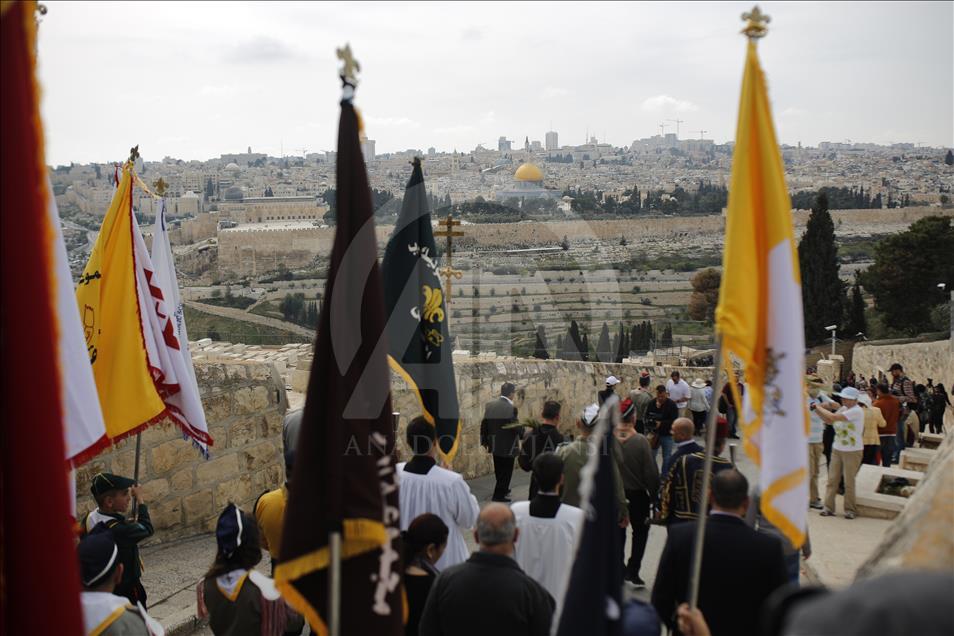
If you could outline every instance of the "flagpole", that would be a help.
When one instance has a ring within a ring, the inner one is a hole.
[[[329,636],[340,636],[341,577],[341,530],[332,530],[329,535],[329,585],[328,598]]]
[[[140,465],[141,447],[141,432],[136,434],[135,460],[134,467],[134,477],[135,487],[139,486]],[[133,510],[133,517],[134,521],[138,521],[138,497],[134,496],[132,504]]]
[[[717,334],[716,351],[714,357],[714,375],[713,398],[716,403],[715,408],[711,405],[707,416],[706,427],[706,440],[705,459],[700,494],[700,498],[690,573],[689,605],[691,610],[697,607],[700,576],[710,486],[711,474],[713,463],[718,411],[718,400],[724,387],[722,364],[722,336]]]

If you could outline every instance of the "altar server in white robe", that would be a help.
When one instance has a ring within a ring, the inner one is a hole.
[[[522,569],[545,588],[557,602],[553,621],[558,620],[584,519],[584,513],[580,508],[562,503],[558,491],[563,482],[563,460],[551,451],[537,456],[532,465],[533,474],[540,491],[532,500],[514,503],[511,507],[520,532],[515,551],[515,559]]]
[[[406,432],[407,443],[414,455],[409,462],[398,464],[397,469],[400,491],[401,530],[405,530],[416,517],[424,513],[431,513],[440,517],[450,530],[446,549],[434,566],[440,571],[467,560],[469,553],[463,534],[472,530],[479,514],[478,503],[469,486],[460,474],[438,466],[436,461],[437,449],[435,428],[422,417],[417,417],[408,424]]]

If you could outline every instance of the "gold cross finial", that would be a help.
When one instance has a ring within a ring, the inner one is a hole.
[[[741,19],[748,22],[742,31],[748,38],[753,39],[764,37],[768,30],[767,25],[770,21],[770,17],[762,12],[756,4],[751,11],[742,14]]]
[[[140,156],[138,149],[138,144],[130,149],[130,155],[128,161],[131,164],[135,162]]]
[[[361,69],[360,64],[353,56],[349,42],[344,47],[336,49],[337,58],[342,61],[343,65],[339,74],[341,78],[344,82],[355,86],[358,82],[356,75]]]
[[[460,221],[453,218],[450,212],[443,222],[437,224],[445,228],[434,232],[434,237],[446,237],[447,241],[446,256],[446,265],[439,269],[440,275],[445,278],[445,298],[449,304],[452,297],[452,279],[462,279],[463,272],[459,270],[454,269],[452,264],[453,250],[453,238],[465,236],[463,232],[453,228],[460,225]]]
[[[153,185],[155,191],[158,196],[163,197],[167,188],[167,184],[161,176]]]

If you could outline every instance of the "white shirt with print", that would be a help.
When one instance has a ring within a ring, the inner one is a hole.
[[[836,412],[848,419],[833,421],[835,436],[832,448],[836,450],[846,452],[863,450],[864,412],[860,406],[856,405],[850,408],[843,407]]]

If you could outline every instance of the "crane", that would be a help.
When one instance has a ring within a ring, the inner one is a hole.
[[[675,119],[670,119],[666,121],[677,123],[676,124],[676,136],[678,140],[679,132],[679,126],[681,123],[685,123],[685,120]]]
[[[661,123],[657,126],[660,128],[660,135],[662,138],[665,134],[664,132],[666,125],[663,121],[663,123]]]
[[[691,132],[700,134],[700,140],[703,140],[704,138],[704,134],[710,131],[702,130],[693,130],[695,131],[691,131]]]

